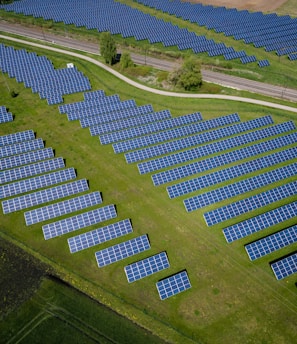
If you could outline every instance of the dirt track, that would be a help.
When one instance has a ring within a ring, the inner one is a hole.
[[[241,1],[235,0],[185,0],[187,1],[200,3],[217,6],[223,6],[231,8],[244,9],[255,11],[271,12],[276,10],[279,7],[287,1],[285,0],[239,0]]]

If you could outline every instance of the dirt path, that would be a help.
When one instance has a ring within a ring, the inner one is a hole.
[[[286,2],[286,0],[239,0],[241,1],[235,0],[185,0],[188,1],[217,6],[223,6],[231,8],[236,8],[241,10],[244,9],[255,11],[271,12],[275,10]]]

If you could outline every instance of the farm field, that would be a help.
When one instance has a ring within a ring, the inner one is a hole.
[[[8,342],[37,343],[43,339],[47,343],[64,342],[105,343],[163,343],[294,343],[297,330],[296,274],[277,282],[270,266],[271,262],[297,251],[296,243],[255,261],[250,262],[243,245],[279,230],[296,224],[296,216],[284,222],[229,244],[222,233],[223,228],[296,200],[296,193],[288,198],[207,228],[203,215],[207,211],[215,210],[218,203],[187,213],[183,204],[185,196],[169,199],[166,187],[174,184],[173,182],[158,186],[152,184],[152,173],[140,175],[136,163],[127,164],[123,153],[115,154],[111,144],[101,145],[98,136],[91,136],[87,128],[82,129],[78,121],[68,121],[66,114],[60,114],[57,104],[50,106],[36,94],[2,73],[0,80],[0,106],[4,105],[14,116],[13,122],[0,124],[0,136],[30,129],[34,130],[36,138],[42,138],[46,147],[53,147],[56,157],[63,157],[67,168],[74,167],[78,178],[87,178],[90,192],[100,191],[104,206],[114,203],[119,220],[130,218],[133,226],[133,233],[73,254],[69,252],[67,241],[73,233],[66,234],[49,240],[44,240],[41,223],[26,227],[23,211],[4,215],[0,213],[0,237],[20,247],[42,263],[44,273],[37,272],[38,282],[34,281],[34,296],[25,294],[26,303],[17,302],[8,315],[0,324],[1,333],[5,333]],[[89,78],[93,90],[104,90],[107,96],[118,94],[122,101],[134,99],[138,106],[151,104],[155,111],[170,110],[173,118],[200,111],[205,121],[237,112],[242,122],[270,115],[276,125],[290,120],[297,124],[295,114],[258,105],[220,100],[194,99],[179,99],[153,94],[136,89],[88,62],[40,49],[35,49],[38,54],[47,56],[54,64],[55,68],[64,68],[70,61]],[[95,259],[95,251],[143,234],[149,235],[151,248],[147,251],[99,269]],[[170,264],[170,268],[129,284],[123,270],[126,265],[155,254],[166,251]],[[159,280],[183,270],[187,271],[192,288],[161,302],[155,285]],[[83,92],[63,97],[66,104],[83,100]],[[5,271],[6,258],[1,254],[0,271]],[[111,309],[121,317],[109,313],[105,307],[99,310],[98,302]],[[222,90],[233,94],[251,96],[245,92]],[[203,191],[211,191],[226,184],[222,183],[217,186],[209,186]],[[100,226],[93,225],[74,234],[80,234]],[[124,319],[135,323],[147,331],[142,332]],[[297,181],[295,175],[285,179],[286,183]],[[228,198],[218,204],[223,207],[231,202]],[[235,178],[231,182],[245,180],[244,176]],[[288,162],[279,162],[277,167],[284,167]],[[297,148],[295,142],[285,148]],[[11,97],[11,89],[16,92],[17,97]],[[268,185],[259,191],[266,191],[272,187]],[[11,327],[17,332],[16,337],[11,334]],[[241,197],[236,195],[231,201],[238,201]],[[109,220],[103,223],[107,225],[115,221]],[[197,191],[186,196],[196,196]],[[56,328],[51,334],[48,328]],[[266,167],[265,172],[269,172],[272,168]],[[129,336],[130,331],[134,333],[134,338]],[[48,274],[58,278],[47,278]],[[253,95],[257,98],[270,99]],[[248,197],[256,192],[249,192]],[[277,187],[284,183],[279,181]]]

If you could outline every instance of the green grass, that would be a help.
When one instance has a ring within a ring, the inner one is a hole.
[[[296,276],[277,282],[269,266],[270,261],[290,252],[288,248],[253,263],[249,262],[243,246],[259,234],[227,246],[219,225],[207,229],[200,210],[189,214],[185,212],[181,199],[169,200],[164,187],[153,187],[150,175],[140,176],[135,165],[127,165],[122,154],[115,156],[111,146],[100,146],[98,138],[90,136],[87,129],[81,129],[78,122],[68,122],[66,116],[59,114],[56,106],[49,106],[30,90],[3,75],[0,85],[1,105],[6,105],[15,116],[14,122],[0,125],[0,135],[33,128],[37,136],[44,139],[47,147],[53,147],[57,156],[65,157],[67,167],[75,167],[79,178],[88,178],[91,191],[100,190],[103,195],[104,205],[113,203],[117,205],[118,219],[131,218],[134,231],[127,239],[145,233],[149,235],[152,247],[150,251],[98,270],[94,257],[95,247],[73,255],[69,253],[66,239],[72,234],[46,241],[42,237],[41,225],[25,227],[23,211],[1,217],[1,234],[16,242],[38,258],[51,265],[58,275],[67,282],[131,320],[150,330],[162,338],[174,343],[200,342],[207,343],[294,343],[296,332]],[[276,123],[295,118],[291,113],[243,103],[218,100],[178,99],[145,93],[126,84],[91,64],[74,59],[74,64],[90,78],[93,90],[104,89],[107,94],[119,94],[122,100],[134,98],[138,105],[152,103],[154,110],[169,109],[176,116],[200,110],[205,120],[237,111],[243,121],[271,113]],[[128,284],[123,269],[127,264],[164,250],[167,252],[171,265],[169,269],[132,284]],[[193,286],[190,290],[164,301],[160,301],[155,285],[158,280],[186,268]],[[43,52],[58,66],[65,65],[70,59],[48,52]],[[65,97],[65,102],[83,100],[82,93]],[[6,85],[20,93],[17,98],[11,98]],[[266,230],[265,234],[273,232],[277,227]],[[285,222],[283,226],[293,224],[293,220]],[[103,243],[100,248],[110,246]],[[38,336],[39,330],[31,335]],[[112,243],[123,241],[119,239]],[[59,327],[59,321],[54,324]]]

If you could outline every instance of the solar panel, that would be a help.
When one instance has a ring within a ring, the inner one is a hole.
[[[238,134],[249,130],[258,128],[262,126],[272,124],[273,122],[271,116],[265,116],[246,122],[242,122],[229,126],[205,132],[196,135],[185,137],[171,141],[158,144],[158,145],[149,146],[142,149],[132,151],[125,154],[125,158],[127,163],[131,163],[143,160],[170,153],[176,151],[188,148],[202,144],[236,134]]]
[[[133,230],[130,220],[126,219],[91,231],[69,238],[68,241],[69,248],[71,253],[74,253],[88,248],[111,240],[125,235],[131,233]]]
[[[297,253],[295,253],[291,255],[276,262],[271,264],[271,267],[274,273],[277,280],[280,280],[293,274],[297,272]]]
[[[245,249],[251,261],[255,260],[275,251],[297,242],[297,225],[290,227],[278,232],[268,236],[260,239],[249,244],[245,245]]]
[[[166,278],[159,281],[156,284],[157,289],[161,300],[163,300],[182,292],[192,287],[191,286],[186,270],[178,273]]]
[[[101,135],[125,129],[136,126],[143,125],[159,121],[164,120],[171,118],[171,113],[167,110],[157,112],[150,112],[150,113],[128,118],[126,119],[114,121],[106,123],[96,126],[90,127],[90,132],[91,136]]]
[[[195,124],[186,126],[180,128],[176,128],[165,131],[143,136],[141,137],[128,140],[122,142],[114,143],[113,148],[115,153],[120,153],[158,143],[171,140],[185,136],[189,135],[196,134],[205,130],[209,130],[217,127],[234,123],[241,121],[237,113],[233,114],[199,122]]]
[[[5,123],[14,121],[13,120],[13,116],[11,112],[7,112],[3,113],[0,113],[0,123]]]
[[[42,226],[44,238],[46,240],[74,231],[111,219],[117,217],[116,210],[114,205],[109,205],[104,207],[93,210],[74,216],[58,221],[48,224]]]
[[[100,194],[101,193],[97,191],[91,193],[80,196],[63,201],[58,203],[50,204],[50,205],[35,209],[24,213],[26,225],[28,226],[34,224],[51,219],[67,214],[93,206],[97,205],[103,202]]]
[[[70,180],[76,178],[75,168],[68,168],[70,169],[61,170],[52,173],[39,176],[28,179],[23,180],[1,186],[0,187],[0,199],[9,197],[24,193],[56,184]]]
[[[54,153],[52,148],[46,148],[34,151],[33,151],[18,155],[14,155],[6,158],[0,159],[0,170],[2,170],[12,168],[19,166],[28,164],[42,160],[48,159],[54,157]]]
[[[127,266],[125,266],[124,270],[129,283],[131,283],[143,278],[151,275],[167,268],[169,268],[169,263],[166,252],[162,252],[160,253],[152,256],[142,260],[136,262]]]
[[[62,198],[81,192],[88,190],[88,184],[86,179],[82,179],[70,183],[64,184],[58,186],[43,190],[17,197],[2,201],[2,206],[4,214],[6,214],[24,209]]]
[[[181,130],[193,130],[196,125],[192,123],[194,123],[201,120],[201,115],[199,112],[195,113],[172,118],[157,122],[126,129],[104,135],[100,135],[100,140],[101,144],[108,144],[113,143],[119,141],[130,139],[134,137],[145,135],[152,133],[170,129],[173,128],[183,126]],[[194,127],[192,129],[191,123]]]
[[[35,135],[33,131],[34,130],[28,130],[24,131],[11,134],[0,136],[0,146],[10,145],[13,144],[21,142],[35,139]]]
[[[292,164],[288,165],[272,170],[268,172],[253,176],[253,177],[245,179],[235,183],[229,184],[224,186],[195,196],[191,198],[191,211],[222,201],[259,188],[265,186],[292,176],[297,175],[297,162]],[[189,203],[189,201],[185,200],[185,205]]]
[[[296,217],[297,213],[297,202],[293,202],[259,215],[225,228],[223,229],[223,233],[227,242],[230,243],[234,241],[247,236],[251,234],[267,228],[292,218]]]
[[[152,176],[152,178],[154,185],[158,185],[162,184],[186,177],[223,165],[252,156],[264,149],[268,143],[260,143],[260,144],[242,148],[239,150],[235,150],[226,154],[212,157],[205,160],[188,164],[172,169],[158,173]],[[262,129],[245,134],[236,136],[229,139],[219,141],[195,148],[189,151],[182,152],[175,155],[170,155],[169,160],[172,164],[176,158],[176,163],[184,162],[185,159],[193,160],[194,158],[198,158],[210,155],[233,148],[242,146],[245,144],[270,137],[291,130],[295,125],[291,122],[287,122],[271,127]]]
[[[11,144],[13,145],[8,145],[1,147],[0,148],[0,158],[3,158],[8,156],[22,153],[39,149],[44,148],[44,144],[42,139],[40,138],[36,139],[19,143]]]
[[[0,177],[0,184],[1,184],[24,178],[29,177],[46,172],[47,172],[61,168],[65,167],[64,161],[62,157],[58,158],[57,158],[39,162],[37,163],[32,164],[19,167],[1,172]]]
[[[230,203],[224,206],[210,211],[203,214],[205,220],[207,225],[211,226],[230,219],[265,206],[286,198],[287,198],[296,194],[297,186],[297,180],[277,187],[241,200],[236,202]]]
[[[95,255],[98,267],[103,267],[118,261],[134,255],[147,250],[150,249],[150,243],[147,235],[143,235],[138,237],[137,237],[121,243],[114,245],[102,250],[96,252]]]
[[[297,147],[293,147],[288,149],[267,155],[257,159],[252,160],[223,169],[186,181],[167,187],[167,191],[170,198],[174,198],[188,193],[202,189],[206,187],[230,180],[237,177],[253,172],[260,170],[264,168],[273,166],[282,162],[288,161],[297,157]],[[191,201],[185,201],[185,205],[189,205],[189,207],[187,206],[188,211],[194,210],[195,205],[193,200],[188,199]]]

